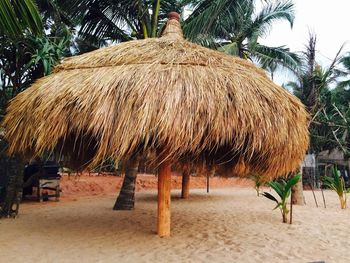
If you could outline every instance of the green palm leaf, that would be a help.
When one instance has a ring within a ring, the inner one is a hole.
[[[257,36],[261,37],[266,35],[271,28],[272,24],[280,20],[285,20],[289,22],[292,28],[294,21],[295,15],[294,9],[294,5],[292,1],[277,1],[274,3],[270,3],[263,7],[263,8],[250,25],[247,25],[245,30],[246,30],[245,34],[251,36]]]
[[[263,45],[257,43],[252,53],[255,60],[260,64],[262,68],[266,69],[270,67],[271,65],[275,64],[280,66],[285,67],[296,73],[299,68],[301,61],[300,57],[295,53],[291,52],[288,48],[284,46],[276,47],[270,47]]]
[[[273,182],[269,182],[269,186],[278,194],[281,199],[282,199],[284,194],[283,193],[283,184],[282,186],[280,182],[276,182],[272,181]]]
[[[277,203],[278,205],[279,203],[279,202],[274,196],[267,192],[263,192],[265,193],[262,193],[262,195],[271,200]]]
[[[297,184],[301,177],[301,176],[302,175],[298,174],[294,176],[289,180],[288,181],[285,187],[285,190],[289,191],[292,187],[293,186]]]
[[[36,6],[32,0],[18,0],[14,1],[6,0],[0,0],[0,32],[13,38],[22,37],[25,31],[27,30],[35,35],[41,35],[43,32],[43,26],[40,14]]]

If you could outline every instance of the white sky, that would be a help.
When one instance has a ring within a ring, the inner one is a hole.
[[[288,23],[282,22],[274,24],[272,30],[266,39],[261,40],[262,44],[267,44],[273,46],[287,45],[293,51],[302,51],[308,40],[309,31],[316,33],[317,37],[316,50],[317,48],[317,61],[323,65],[328,65],[330,60],[334,58],[342,44],[349,41],[344,48],[344,52],[350,52],[350,0],[294,0],[295,6],[295,19],[293,29],[291,29]],[[285,76],[278,76],[275,81],[281,84],[286,81],[286,74],[281,74]]]

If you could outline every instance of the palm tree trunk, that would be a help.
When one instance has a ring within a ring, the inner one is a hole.
[[[186,166],[183,171],[182,180],[182,185],[181,198],[184,199],[188,199],[189,195],[190,183],[190,171]]]
[[[292,196],[291,200],[292,204],[299,205],[304,205],[305,203],[305,201],[303,193],[303,190],[302,175],[300,179],[292,188]]]
[[[139,163],[139,159],[136,157],[132,157],[128,162],[126,166],[126,168],[124,180],[118,197],[113,208],[113,210],[130,210],[134,209],[135,197],[135,187],[138,169]]]
[[[155,6],[153,8],[153,19],[151,33],[151,37],[156,37],[156,32],[158,23],[158,19],[160,8],[160,0],[155,0]]]
[[[23,176],[23,167],[22,163],[20,159],[16,157],[11,157],[1,156],[0,164],[1,166],[0,172],[0,176],[6,179],[5,185],[1,185],[5,188],[1,188],[4,199],[0,203],[0,217],[16,217],[18,213],[19,207],[20,202],[22,198]]]

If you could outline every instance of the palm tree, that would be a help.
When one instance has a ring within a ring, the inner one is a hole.
[[[273,3],[266,1],[262,9],[259,13],[255,14],[255,0],[240,0],[236,1],[222,0],[205,0],[199,2],[194,8],[193,12],[185,22],[184,31],[187,37],[193,41],[204,45],[217,48],[223,52],[256,62],[265,69],[281,66],[294,70],[298,69],[299,57],[284,46],[274,47],[270,47],[259,43],[259,40],[267,35],[273,24],[278,21],[288,21],[292,27],[294,19],[294,4],[290,1],[276,1]]]
[[[93,37],[101,39],[115,41],[117,42],[130,40],[133,38],[141,39],[151,37],[156,37],[158,32],[162,25],[167,14],[171,11],[181,11],[182,6],[180,1],[176,0],[137,1],[133,0],[112,1],[104,0],[97,1],[91,0],[75,0],[71,1],[63,1],[63,5],[68,6],[71,11],[70,14],[72,18],[80,20],[81,26],[79,33],[85,38]]]
[[[310,114],[310,123],[309,128],[311,137],[310,140],[309,152],[317,152],[328,149],[334,148],[335,144],[342,149],[344,149],[343,136],[347,134],[343,129],[348,125],[343,123],[339,125],[339,121],[344,122],[343,115],[332,101],[332,93],[329,88],[331,85],[336,83],[338,79],[344,73],[338,67],[342,46],[329,66],[322,68],[316,61],[316,35],[310,34],[309,40],[305,50],[302,54],[302,63],[297,74],[297,81],[288,82],[285,86],[292,89],[294,94],[303,102]],[[294,189],[293,188],[296,204],[303,204],[302,185],[302,179]]]
[[[18,93],[27,82],[26,78],[35,74],[35,70],[27,67],[31,59],[30,52],[33,51],[27,41],[29,35],[36,37],[42,36],[44,31],[40,14],[33,0],[14,1],[6,0],[0,1],[0,96],[0,121],[5,107],[8,100]],[[0,157],[1,167],[0,171],[1,183],[0,217],[16,216],[18,212],[19,203],[22,196],[22,191],[23,173],[21,160],[17,157],[9,157],[5,155],[7,144],[2,137],[2,132],[0,128]]]
[[[57,38],[52,38],[46,35],[44,29],[44,24],[38,9],[33,0],[17,1],[3,0],[0,4],[0,65],[2,70],[0,72],[0,116],[4,110],[7,101],[27,87],[36,79],[42,76],[50,73],[53,67],[61,58],[65,53],[67,45],[65,39]]]
[[[294,19],[294,4],[289,1],[278,1],[274,4],[266,3],[264,7],[258,14],[254,16],[255,6],[255,1],[251,0],[182,0],[145,1],[125,0],[118,2],[105,0],[95,1],[91,0],[71,1],[66,0],[62,3],[70,12],[71,18],[80,21],[81,25],[79,35],[86,40],[92,40],[95,44],[97,38],[116,42],[127,41],[133,38],[139,39],[156,36],[161,29],[166,16],[171,11],[183,12],[186,7],[192,9],[191,15],[183,21],[184,34],[193,42],[219,49],[230,54],[253,60],[266,69],[273,67],[282,66],[295,70],[299,62],[299,57],[284,46],[276,47],[271,47],[263,45],[258,42],[259,38],[266,36],[273,23],[279,20],[287,20],[292,26]]]
[[[330,89],[331,86],[337,84],[339,78],[346,75],[343,69],[339,68],[339,64],[344,60],[340,55],[343,48],[342,46],[328,67],[321,67],[316,61],[316,36],[311,34],[306,49],[302,54],[303,62],[298,74],[298,80],[293,82],[289,82],[286,86],[291,88],[296,96],[298,96],[307,108],[311,116],[310,128],[311,140],[309,151],[313,152],[317,152],[334,148],[334,144],[346,153],[342,138],[344,134],[344,128],[348,125],[345,123],[341,124],[344,120],[345,115],[342,105],[345,105],[339,99],[339,94],[342,89],[341,85],[336,89],[332,91]],[[346,106],[344,110],[349,108],[346,101]],[[334,99],[338,96],[338,101]]]
[[[340,59],[340,54],[343,48],[341,47],[333,60],[330,65],[326,68],[322,68],[316,61],[316,36],[310,33],[308,44],[306,47],[306,51],[302,52],[302,63],[298,73],[297,74],[298,80],[293,82],[289,82],[286,86],[292,88],[295,95],[299,97],[301,101],[305,104],[312,117],[315,115],[320,106],[321,92],[326,89],[331,85],[337,82],[338,78],[344,74],[338,67]]]
[[[350,77],[349,79],[350,73],[350,53],[349,53],[343,57],[340,61],[344,69],[346,76],[347,74],[347,79],[343,80],[338,83],[338,87],[341,88],[346,88],[350,87]]]
[[[5,0],[0,2],[0,64],[1,68],[0,73],[0,120],[1,120],[7,101],[19,92],[24,81],[22,72],[21,71],[22,66],[28,63],[31,58],[25,55],[28,54],[21,43],[27,34],[38,36],[42,35],[43,31],[42,21],[38,9],[33,1],[15,1]]]

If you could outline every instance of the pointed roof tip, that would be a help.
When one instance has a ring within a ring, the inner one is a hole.
[[[170,12],[168,15],[168,20],[165,27],[164,28],[162,33],[161,36],[164,37],[175,39],[184,39],[183,34],[180,23],[181,17],[177,12]]]
[[[174,19],[180,22],[181,17],[180,14],[176,13],[178,12],[173,11],[173,12],[168,13],[168,20],[170,20]]]

